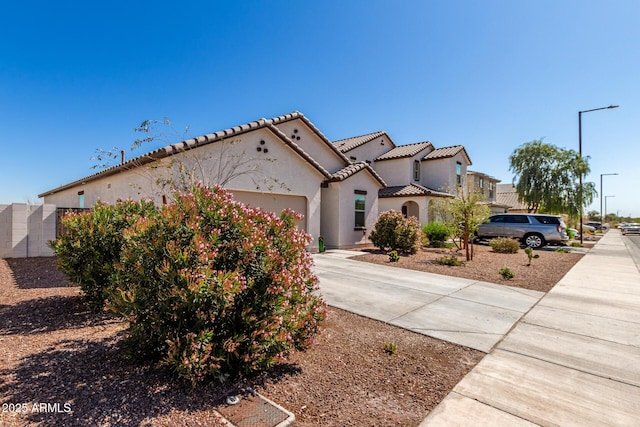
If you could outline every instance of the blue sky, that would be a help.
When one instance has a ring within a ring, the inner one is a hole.
[[[332,140],[385,129],[398,145],[430,139],[436,147],[464,144],[476,170],[511,183],[508,156],[523,143],[537,139],[565,148],[578,149],[578,111],[616,104],[621,108],[583,114],[583,154],[591,156],[589,180],[599,185],[601,173],[619,173],[604,178],[609,212],[640,217],[640,49],[640,1],[562,0],[515,1],[509,0],[389,1],[193,1],[181,3],[114,0],[110,2],[13,2],[3,5],[0,24],[0,203],[37,201],[37,194],[90,174],[95,148],[128,147],[137,136],[132,129],[143,120],[168,116],[177,127],[190,126],[191,137],[299,109]],[[598,198],[590,209],[600,210]]]

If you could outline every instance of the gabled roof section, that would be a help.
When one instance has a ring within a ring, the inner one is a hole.
[[[495,202],[501,205],[507,205],[510,209],[521,210],[527,210],[527,206],[518,200],[518,194],[516,188],[511,184],[498,184],[496,193]]]
[[[308,162],[326,178],[330,179],[332,175],[299,146],[289,138],[272,123],[276,120],[282,120],[286,117],[290,120],[297,118],[305,118],[299,111],[284,116],[280,116],[274,119],[262,119],[213,133],[189,139],[160,148],[132,159],[124,163],[114,166],[38,195],[39,198],[47,196],[92,181],[106,177],[125,171],[134,169],[167,157],[195,148],[238,136],[258,129],[265,128],[269,130],[304,159]],[[346,164],[350,163],[344,155],[332,147],[344,160]],[[330,146],[333,145],[317,130],[323,140]],[[316,129],[310,122],[306,120],[311,129]]]
[[[433,143],[426,141],[416,143],[398,146],[376,158],[375,161],[380,161],[411,157],[417,154],[421,151],[427,149],[434,149]]]
[[[301,113],[297,111],[283,115],[270,119],[271,122],[276,126],[281,123],[298,119],[302,120],[323,142],[343,160],[345,164],[349,164],[350,160],[316,127],[312,122]]]
[[[445,147],[434,150],[421,159],[424,160],[433,160],[453,157],[459,153],[462,152],[470,166],[472,163],[463,145],[457,145],[455,146]]]
[[[368,134],[339,140],[333,142],[333,145],[337,148],[343,153],[345,153],[374,140],[379,137],[386,137],[389,142],[391,143],[392,147],[396,146],[395,144],[384,130]]]
[[[426,196],[443,197],[454,197],[451,194],[444,192],[437,191],[421,185],[412,183],[404,186],[395,186],[384,188],[379,190],[378,195],[380,198],[397,197]]]
[[[494,181],[497,183],[502,181],[494,177],[484,173],[475,171],[467,170],[467,175],[471,175],[480,177],[486,179]]]
[[[331,178],[326,181],[331,182],[338,182],[343,181],[359,172],[363,170],[368,170],[371,175],[384,187],[386,187],[386,183],[384,181],[380,176],[368,163],[364,162],[355,162],[347,166],[333,174]]]

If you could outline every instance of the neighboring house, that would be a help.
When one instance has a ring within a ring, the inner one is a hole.
[[[513,184],[497,184],[496,202],[501,205],[506,206],[505,210],[502,212],[524,213],[529,213],[527,206],[519,202],[517,190]]]
[[[206,184],[224,183],[239,201],[278,213],[287,207],[305,215],[300,226],[314,238],[309,249],[317,250],[319,237],[324,235],[326,247],[349,247],[367,242],[367,232],[372,230],[378,216],[378,191],[387,186],[382,178],[365,162],[352,162],[339,150],[301,113],[296,112],[271,119],[262,119],[243,125],[169,145],[105,170],[40,194],[46,203],[54,204],[59,208],[90,208],[99,200],[111,203],[124,198],[152,198],[157,204],[169,197],[167,190],[155,183],[176,175],[176,164],[188,170],[205,171]]]
[[[421,224],[429,223],[429,206],[432,199],[440,197],[453,197],[458,186],[464,187],[466,183],[466,168],[472,163],[463,146],[448,147],[437,149],[429,141],[397,146],[385,132],[381,131],[365,135],[334,141],[334,145],[352,161],[365,160],[381,176],[388,186],[379,190],[378,210],[381,212],[389,210],[401,211],[405,216],[415,216]]]
[[[482,193],[491,210],[491,213],[505,213],[510,206],[510,205],[503,204],[497,201],[497,190],[500,180],[486,174],[474,171],[467,170],[467,186],[469,193],[474,193],[478,192]]]

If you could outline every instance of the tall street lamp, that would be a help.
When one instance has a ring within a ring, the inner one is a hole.
[[[619,173],[603,173],[605,174],[600,174],[600,194],[599,192],[600,198],[600,212],[601,226],[604,225],[605,221],[605,217],[603,215],[603,176],[619,175],[617,174]],[[605,213],[606,215],[606,210]]]
[[[609,196],[604,196],[605,200],[605,209],[604,213],[606,217],[607,211],[607,199],[613,197],[615,197],[615,195],[607,195]]]
[[[579,177],[579,203],[580,207],[579,212],[580,230],[580,243],[583,244],[583,224],[582,226],[583,218],[583,190],[582,186],[583,178],[582,172]],[[618,108],[618,105],[609,105],[611,106],[598,108],[587,110],[579,111],[579,155],[582,160],[582,135],[581,124],[582,120],[581,117],[583,113],[591,112],[600,110]]]

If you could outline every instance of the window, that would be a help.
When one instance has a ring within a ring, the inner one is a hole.
[[[420,161],[418,160],[414,160],[413,171],[413,177],[414,181],[420,181]]]
[[[494,196],[494,183],[490,181],[489,184],[489,196],[492,200]]]
[[[79,208],[84,208],[84,191],[80,191],[78,192],[79,200]]]
[[[355,203],[355,228],[360,229],[365,227],[365,206],[366,192],[356,190],[354,195]]]
[[[460,162],[457,162],[456,165],[456,179],[457,185],[461,185],[462,184],[461,173],[461,166],[462,166]]]
[[[484,185],[483,178],[479,178],[479,188],[482,189],[484,188]]]

